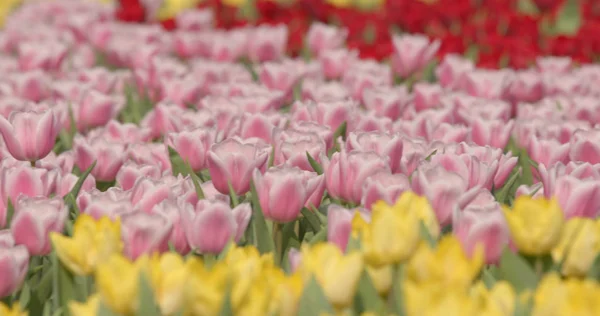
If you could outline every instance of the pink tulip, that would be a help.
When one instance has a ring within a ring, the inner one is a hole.
[[[21,73],[13,74],[9,77],[11,85],[14,92],[14,96],[20,97],[31,101],[38,102],[46,98],[50,93],[48,78],[45,73],[39,70],[35,70]]]
[[[116,187],[111,187],[105,193],[95,189],[82,192],[77,199],[77,205],[81,213],[84,213],[89,215],[96,219],[99,219],[106,216],[112,219],[116,218],[134,211],[134,207],[130,200],[131,191],[124,191]]]
[[[127,157],[126,146],[118,143],[111,143],[101,138],[85,138],[79,135],[74,138],[73,147],[75,163],[80,170],[87,170],[96,160],[96,164],[91,173],[97,181],[108,182],[115,180],[117,174]]]
[[[344,148],[340,151],[333,154],[330,161],[325,157],[322,158],[324,170],[325,170],[326,187],[330,196],[338,199],[342,199],[356,204],[360,203],[362,196],[362,187],[367,177],[371,176],[378,171],[389,171],[389,167],[387,161],[380,156],[372,152],[365,152],[353,151],[348,153]]]
[[[27,274],[29,263],[29,255],[26,247],[21,246],[0,248],[0,278],[2,281],[0,284],[0,298],[6,297],[12,294],[19,289]]]
[[[290,120],[293,122],[302,121],[315,122],[327,126],[334,132],[343,122],[350,122],[355,115],[358,105],[354,102],[350,101],[338,102],[324,102],[314,103],[310,102],[304,103],[296,101],[292,108],[292,116]]]
[[[198,31],[210,29],[212,28],[214,21],[214,13],[212,10],[204,9],[192,9],[179,12],[175,18],[177,27],[181,30],[192,31]]]
[[[344,48],[326,50],[320,53],[317,57],[322,69],[323,75],[328,79],[338,79],[342,77],[347,69],[348,65],[349,65],[358,60],[358,52],[353,50],[351,51]]]
[[[193,205],[180,198],[176,199],[168,199],[161,202],[154,206],[152,213],[160,214],[169,219],[173,226],[173,228],[169,237],[169,242],[178,253],[183,255],[187,254],[190,250],[186,237],[184,229],[184,223],[180,213],[183,212],[193,213]]]
[[[566,218],[580,217],[595,218],[600,214],[600,180],[581,180],[569,175],[563,176],[556,180],[554,193],[558,200],[565,214]]]
[[[163,102],[172,102],[184,108],[195,103],[200,95],[201,85],[191,76],[187,76],[182,78],[178,78],[164,79],[159,81],[160,99]]]
[[[463,90],[472,96],[490,99],[498,99],[503,97],[509,84],[508,75],[506,71],[480,70],[478,69],[465,75],[464,89]]]
[[[498,206],[495,211],[488,212],[466,211],[457,211],[453,219],[453,233],[457,236],[467,253],[471,256],[478,245],[482,245],[485,256],[485,260],[487,264],[497,264],[502,254],[510,239],[510,235],[506,221]]]
[[[44,158],[36,161],[36,167],[48,170],[52,170],[56,169],[60,170],[61,174],[69,174],[72,172],[74,165],[74,159],[72,151],[66,151],[58,155],[53,152],[51,152]]]
[[[15,213],[11,225],[11,229],[16,244],[23,245],[26,247],[31,255],[46,255],[50,253],[52,249],[52,245],[49,236],[49,232],[56,232],[61,233],[68,215],[68,209],[60,197],[50,198],[52,199],[37,197],[39,198],[20,198],[15,204]]]
[[[10,153],[15,159],[25,161],[35,161],[45,157],[52,151],[59,131],[59,127],[57,118],[53,110],[47,110],[45,111],[20,111],[12,112],[8,120],[0,116],[0,130],[7,148]]]
[[[464,74],[469,72],[475,69],[475,65],[472,61],[461,56],[457,54],[448,54],[444,56],[444,57],[440,65],[436,69],[435,73],[441,85],[446,88],[454,89],[461,86],[464,79]]]
[[[14,238],[10,229],[1,229],[0,232],[0,249],[14,247],[15,243]]]
[[[161,143],[139,143],[137,144],[133,144],[128,147],[127,151],[129,159],[139,164],[143,164],[156,165],[160,167],[163,172],[170,172],[172,169],[170,158],[167,146]]]
[[[427,197],[432,207],[441,226],[445,226],[451,223],[453,210],[457,207],[461,207],[474,199],[478,191],[477,188],[469,190],[468,181],[453,171],[446,170],[440,165],[431,164],[418,168],[412,176],[412,188],[415,193]]]
[[[502,188],[513,170],[516,166],[518,162],[518,157],[513,157],[511,152],[508,152],[500,157],[498,164],[498,169],[494,177],[494,188]]]
[[[540,100],[544,95],[542,79],[541,75],[537,72],[533,71],[523,71],[516,73],[515,77],[510,84],[507,91],[511,99],[518,102],[534,102]]]
[[[169,132],[177,132],[181,130],[183,126],[183,117],[186,113],[186,111],[176,104],[172,103],[166,103],[162,102],[157,104],[156,104],[152,111],[148,112],[148,113],[141,122],[141,126],[150,129],[150,134],[152,138],[157,138]]]
[[[362,101],[364,91],[373,87],[380,86],[392,86],[392,71],[389,66],[377,63],[372,60],[362,60],[352,63],[344,73],[342,77],[342,82],[350,92],[350,95],[356,100]]]
[[[307,45],[313,55],[319,56],[323,52],[332,49],[337,49],[343,46],[348,34],[348,30],[316,22],[318,23],[312,23],[310,28],[306,36]]]
[[[317,188],[324,180],[322,175],[312,177],[306,176],[313,173],[296,168],[282,167],[271,168],[263,175],[257,170],[254,171],[253,178],[261,207],[265,217],[271,220],[283,223],[290,222],[296,219],[307,202]]]
[[[466,141],[470,137],[471,133],[471,128],[463,125],[446,123],[446,121],[437,125],[430,124],[427,129],[426,138],[432,142],[437,141],[445,143],[457,143]]]
[[[443,93],[442,87],[436,84],[422,83],[418,83],[413,86],[414,96],[414,106],[417,112],[419,112],[429,108],[439,107],[440,103],[440,99]]]
[[[270,89],[273,90],[281,91],[285,98],[291,99],[294,88],[302,77],[302,73],[298,69],[294,69],[294,60],[285,60],[281,62],[268,62],[261,64],[258,73],[260,82]]]
[[[252,39],[248,43],[248,56],[252,61],[261,62],[280,59],[285,54],[285,50],[288,38],[288,31],[287,27],[283,25],[273,26],[265,26],[257,26],[252,32]]]
[[[57,179],[56,190],[56,194],[61,197],[64,197],[71,192],[80,178],[74,174],[68,173],[67,174],[59,175]],[[79,193],[89,191],[96,188],[96,182],[94,177],[90,174],[85,179]]]
[[[342,251],[346,251],[347,246],[352,232],[352,220],[357,213],[367,221],[371,221],[368,214],[360,211],[353,211],[342,207],[336,204],[332,204],[328,207],[327,216],[327,231],[328,233],[327,240],[339,247]]]
[[[191,248],[201,253],[219,254],[230,241],[239,241],[242,237],[248,225],[252,211],[250,204],[246,203],[240,204],[232,210],[227,203],[220,201],[216,201],[200,200],[193,211],[187,210],[181,210],[181,216],[183,220],[184,229],[189,244]]]
[[[596,164],[592,164],[585,162],[575,162],[571,161],[566,165],[565,169],[565,173],[575,177],[579,179],[587,179],[600,180],[600,165]]]
[[[316,123],[316,122],[303,121],[297,122],[291,119],[290,125],[287,131],[293,130],[293,131],[301,133],[305,135],[309,134],[314,136],[316,133],[317,139],[322,139],[325,143],[328,150],[332,147],[333,143],[333,131],[330,127]]]
[[[412,35],[404,34],[394,36],[392,40],[393,41],[394,51],[392,57],[392,63],[395,73],[402,77],[406,78],[423,69],[427,64],[433,60],[441,44],[440,40],[430,41],[425,35]]]
[[[43,169],[33,168],[23,165],[13,167],[0,169],[0,190],[3,202],[0,206],[0,227],[5,226],[6,209],[8,198],[14,204],[20,196],[26,196],[30,197],[41,196],[48,196],[55,185],[54,180],[47,170]]]
[[[532,136],[530,140],[529,147],[528,151],[531,158],[538,163],[543,164],[547,166],[551,166],[558,162],[565,163],[569,162],[569,152],[570,148],[569,143],[562,144],[557,141],[553,139],[540,139],[536,136]]]
[[[315,134],[313,133],[302,133],[291,130],[290,131],[274,132],[275,144],[275,153],[274,164],[279,165],[284,163],[288,166],[293,167],[297,167],[303,170],[309,171],[313,171],[312,167],[309,163],[307,156],[308,152],[319,164],[321,155],[326,153],[326,143]]]
[[[391,205],[395,203],[398,197],[405,191],[410,189],[410,184],[408,179],[405,175],[399,174],[393,174],[386,172],[381,172],[381,171],[367,178],[363,189],[363,193],[361,203],[365,208],[370,209],[375,202],[382,200]]]
[[[473,118],[470,123],[471,127],[471,140],[475,143],[481,146],[488,145],[497,148],[505,148],[507,145],[515,122],[511,120],[507,122],[499,120],[486,120],[479,118]]]
[[[588,162],[592,164],[600,163],[600,146],[598,143],[598,139],[600,139],[600,129],[593,129],[595,130],[585,131],[581,130],[574,133],[572,137],[571,142],[569,156],[571,160],[576,161]]]
[[[98,91],[102,93],[107,94],[111,93],[116,85],[118,78],[116,73],[112,72],[105,68],[101,67],[94,67],[96,68],[83,69],[77,73],[76,78],[79,82],[84,82],[89,83],[91,87]]]
[[[397,134],[393,134],[377,132],[370,132],[356,133],[352,132],[348,136],[346,144],[349,151],[356,150],[366,152],[371,151],[376,153],[382,157],[387,159],[391,170],[394,174],[400,172],[400,164],[402,156],[403,144],[402,138]]]
[[[168,241],[173,229],[173,225],[169,219],[161,214],[153,214],[142,212],[135,212],[121,216],[121,232],[124,245],[124,252],[132,261],[144,254],[162,253],[168,251],[169,246]]]
[[[224,194],[229,194],[229,184],[232,187],[234,192],[239,195],[248,192],[250,188],[250,182],[254,169],[261,168],[266,164],[268,157],[268,153],[260,150],[257,147],[250,144],[245,144],[238,140],[231,138],[222,142],[212,145],[208,153],[207,159],[209,170],[213,184],[218,191]]]
[[[341,101],[348,99],[350,96],[348,89],[340,83],[336,81],[327,82],[317,79],[318,80],[303,79],[301,87],[301,100],[305,101],[324,102]]]
[[[171,184],[163,180],[154,180],[144,176],[137,181],[132,189],[131,202],[134,206],[145,212],[150,212],[155,205],[168,198],[173,196],[171,189]]]
[[[543,73],[564,74],[570,71],[572,66],[572,59],[569,57],[538,57],[536,61],[537,68]]]
[[[146,177],[150,178],[154,180],[159,180],[162,175],[162,170],[156,165],[143,164],[141,165],[131,161],[128,161],[122,166],[116,176],[116,184],[124,190],[128,190],[132,188],[139,178]]]
[[[438,164],[448,171],[454,172],[463,178],[466,182],[469,188],[473,188],[477,186],[490,190],[492,188],[494,177],[498,169],[498,161],[487,162],[483,161],[476,157],[468,154],[457,155],[448,153],[443,153],[441,154],[436,154],[431,157],[431,163]]]
[[[206,181],[201,184],[202,189],[206,200],[220,200],[227,203],[228,204],[230,203],[230,199],[229,195],[223,194],[218,191],[214,186],[212,182],[213,181]]]
[[[40,69],[48,71],[54,71],[59,70],[68,54],[68,46],[62,43],[56,42],[46,42],[42,43],[32,42],[24,42],[19,45],[18,50],[20,69],[26,71],[37,69]]]
[[[276,115],[267,116],[267,115],[260,113],[254,114],[244,114],[233,120],[228,133],[225,135],[230,136],[236,135],[244,139],[253,138],[258,138],[263,140],[267,143],[271,143],[272,139],[273,131],[275,127],[283,127],[284,123],[280,116]]]
[[[125,104],[123,99],[107,95],[94,90],[88,90],[82,97],[81,102],[73,105],[73,112],[77,126],[78,131],[84,131],[94,127],[104,126],[106,124],[118,114]]]
[[[524,185],[520,185],[517,189],[514,197],[518,197],[522,195],[526,195],[531,196],[535,198],[542,198],[545,196],[544,191],[543,184],[540,182],[530,186]]]
[[[387,117],[393,120],[399,119],[412,97],[405,86],[395,87],[375,87],[363,90],[363,102],[366,108],[374,112],[378,115]]]
[[[151,139],[151,133],[150,129],[142,127],[143,128],[131,123],[122,123],[115,120],[111,120],[104,127],[92,130],[93,131],[88,132],[88,137],[101,137],[106,139],[106,141],[127,144],[132,143],[145,142]]]
[[[379,116],[372,112],[367,112],[365,113],[357,113],[351,120],[348,124],[347,131],[358,132],[387,132],[392,130],[392,122],[391,118]]]

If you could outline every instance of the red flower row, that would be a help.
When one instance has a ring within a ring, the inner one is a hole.
[[[200,6],[214,9],[218,27],[229,28],[252,24],[287,24],[290,30],[289,51],[298,54],[303,46],[303,38],[311,22],[316,21],[340,24],[349,30],[348,45],[359,50],[362,57],[380,59],[387,58],[393,49],[390,33],[399,31],[426,34],[431,37],[441,39],[442,45],[438,54],[476,52],[479,66],[489,67],[508,66],[519,68],[527,67],[539,55],[571,56],[575,60],[581,62],[592,62],[600,53],[600,1],[590,0],[443,0],[432,1],[402,0],[387,0],[382,8],[369,11],[334,7],[321,0],[298,0],[288,4],[280,4],[271,0],[257,0],[255,10],[251,15],[242,16],[240,9],[226,6],[218,0],[205,0]],[[122,20],[139,22],[144,21],[144,9],[138,0],[120,0],[121,6],[117,17]],[[551,28],[558,23],[579,25],[572,34],[566,35],[553,32]],[[162,21],[167,28],[177,27],[173,21]],[[570,12],[565,15],[565,5],[572,5]],[[525,4],[533,5],[533,9],[523,10]]]

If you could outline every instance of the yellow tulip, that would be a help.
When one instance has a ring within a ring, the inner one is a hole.
[[[393,269],[391,265],[384,266],[380,267],[374,267],[367,265],[366,270],[370,277],[375,288],[379,294],[383,296],[387,295],[390,290],[392,286],[393,274]]]
[[[55,250],[60,261],[73,273],[79,275],[88,275],[94,272],[97,265],[107,260],[111,255],[121,253],[123,248],[121,236],[120,220],[112,221],[108,218],[104,217],[97,221],[90,216],[82,213],[75,222],[74,226],[73,237],[68,237],[58,233],[51,233],[50,237]]]
[[[556,199],[535,199],[527,195],[522,195],[515,200],[512,211],[505,206],[503,209],[505,215],[514,241],[520,251],[525,254],[532,255],[543,255],[548,253],[556,246],[560,239],[564,220],[564,215]]]
[[[409,208],[396,208],[387,204],[381,200],[372,205],[372,217],[368,228],[363,231],[362,238],[362,248],[366,259],[370,265],[377,266],[381,266],[403,262],[409,258],[415,251],[420,240],[420,219],[418,213]]]
[[[407,278],[417,283],[433,283],[440,284],[449,289],[467,289],[480,272],[484,262],[484,257],[483,248],[478,246],[470,259],[459,242],[453,235],[447,235],[442,238],[436,248],[432,249],[426,242],[422,242],[415,254],[409,261],[406,267]],[[447,268],[452,266],[452,270]]]
[[[82,303],[75,301],[71,301],[68,306],[70,311],[71,315],[84,316],[96,316],[98,312],[100,301],[100,296],[96,293],[89,297],[86,302]]]
[[[0,315],[3,316],[28,316],[28,312],[27,311],[23,311],[18,303],[13,304],[12,307],[8,307],[8,306],[1,302],[0,303]]]
[[[298,304],[303,291],[303,285],[304,283],[302,277],[299,273],[295,273],[287,277],[281,270],[274,270],[269,276],[269,280],[272,284],[272,291],[273,296],[270,305],[268,314],[273,315],[288,316],[297,315]]]
[[[561,274],[568,276],[585,276],[593,263],[595,259],[600,252],[600,222],[587,218],[573,218],[566,222],[564,226],[563,233],[558,245],[552,250],[551,254],[555,262],[563,262]]]
[[[597,281],[589,280],[571,279],[563,280],[555,273],[550,273],[543,278],[538,287],[534,296],[534,307],[532,312],[532,316],[574,315],[600,315],[600,302],[597,301],[600,294],[600,286]]]
[[[314,275],[321,286],[330,303],[339,308],[348,307],[352,302],[364,267],[362,255],[358,252],[354,252],[344,255],[338,247],[329,243],[323,243],[310,247],[306,247],[302,248],[302,262],[299,268],[303,275],[305,280]]]
[[[486,286],[480,280],[471,290],[471,296],[473,301],[476,305],[479,315],[496,316],[512,316],[514,313],[514,309],[516,297],[516,294],[508,282],[502,281],[496,283],[492,289],[488,290]]]
[[[187,278],[188,272],[184,261],[182,257],[175,253],[166,253],[160,256],[155,254],[150,260],[150,278],[155,294],[156,299],[163,315],[170,315],[174,314],[182,308],[183,304],[184,288]]]
[[[353,0],[326,0],[326,4],[327,3],[335,7],[342,8],[347,8],[352,6],[353,2]]]
[[[23,1],[24,0],[4,0],[0,1],[0,27],[4,25],[6,19],[10,14],[10,13],[18,7]]]
[[[196,7],[203,0],[164,0],[157,14],[158,19],[161,20],[173,18],[178,14],[183,11],[192,8]]]
[[[147,262],[147,257],[141,257],[136,262],[132,262],[121,255],[113,255],[104,263],[100,264],[97,268],[95,277],[97,288],[103,302],[113,311],[125,315],[131,315],[137,310],[137,297],[141,272]]]
[[[493,288],[490,291],[490,295],[492,300],[498,308],[502,311],[504,315],[513,315],[516,304],[517,297],[514,288],[508,282],[504,281],[500,281],[495,283]]]
[[[359,239],[363,232],[367,230],[369,226],[369,224],[359,212],[355,212],[351,222],[351,229],[352,227],[351,234],[352,238]]]
[[[418,195],[411,191],[407,191],[402,194],[394,205],[394,209],[399,210],[405,210],[411,212],[416,212],[419,218],[428,230],[430,235],[436,240],[440,234],[440,227],[434,211],[426,197]]]
[[[403,291],[405,308],[407,316],[433,316],[437,315],[452,316],[474,316],[479,315],[477,312],[477,306],[465,290],[448,288],[440,284],[431,283],[425,284],[418,284],[409,280],[405,280],[403,284]]]
[[[185,301],[186,311],[185,315],[196,316],[208,316],[219,315],[228,285],[229,281],[229,272],[226,264],[218,263],[210,269],[206,268],[200,259],[193,258],[187,260],[187,268],[188,272],[187,283],[185,287]]]

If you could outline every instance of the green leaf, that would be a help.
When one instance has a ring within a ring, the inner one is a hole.
[[[24,282],[19,295],[19,303],[21,307],[25,307],[28,305],[31,298],[31,289],[29,285],[29,282]]]
[[[428,229],[423,221],[420,221],[420,230],[421,238],[427,242],[431,247],[435,247],[435,246],[437,242],[436,241],[430,233]]]
[[[14,210],[14,206],[10,198],[8,198],[7,204],[6,219],[5,223],[6,223],[5,227],[10,227],[14,214],[15,208]]]
[[[349,239],[348,238],[348,243],[346,249],[346,253],[349,253],[353,251],[357,251],[361,249],[361,242],[359,238],[355,238],[351,235]]]
[[[98,161],[94,161],[80,176],[78,180],[75,184],[73,188],[67,195],[71,195],[74,199],[75,198],[77,197],[86,179],[90,174],[96,165]]]
[[[476,45],[470,45],[465,52],[465,58],[466,58],[474,62],[475,63],[478,61],[479,57],[479,47]]]
[[[323,168],[320,163],[315,160],[310,154],[308,151],[306,153],[308,161],[311,166],[315,172],[319,175],[323,174]]]
[[[270,168],[274,165],[275,150],[275,146],[273,146],[267,163],[267,167]]]
[[[510,249],[506,248],[500,260],[499,270],[501,278],[509,282],[518,293],[526,289],[531,289],[535,288],[539,280],[535,272],[527,260],[518,254],[513,253]]]
[[[192,168],[188,163],[187,166],[190,172],[189,174],[194,185],[194,186],[197,196],[198,199],[201,200],[205,198],[201,185],[201,181],[197,174],[193,172]]]
[[[517,11],[524,14],[529,15],[536,15],[540,13],[539,9],[538,8],[535,3],[531,0],[518,0],[517,3]]]
[[[259,80],[259,77],[250,60],[246,58],[242,58],[240,62],[244,67],[250,73],[252,78],[255,82]]]
[[[98,310],[97,312],[97,316],[120,316],[119,314],[114,312],[105,304],[101,301],[99,304]]]
[[[582,22],[581,15],[581,6],[579,0],[566,0],[558,14],[554,27],[554,31],[555,35],[575,35],[578,31],[581,26]]]
[[[502,204],[506,204],[507,198],[511,189],[518,179],[520,178],[521,174],[521,167],[515,167],[518,168],[516,173],[515,171],[513,174],[504,185],[501,190],[498,191],[495,195],[496,200],[500,203]]]
[[[429,82],[435,82],[436,80],[435,70],[437,65],[437,60],[433,60],[426,65],[422,72],[422,80]]]
[[[298,316],[311,316],[320,315],[326,313],[333,314],[334,311],[333,308],[328,301],[323,290],[317,281],[313,276],[305,287],[299,302]]]
[[[405,310],[404,295],[402,286],[404,283],[404,265],[400,265],[395,268],[393,279],[392,288],[389,298],[389,301],[391,309],[397,316],[405,316],[406,314]]]
[[[231,202],[232,207],[237,207],[235,206],[239,205],[239,200],[237,194],[236,194],[232,185],[231,181],[228,181],[229,195]]]
[[[141,274],[139,280],[138,309],[136,315],[141,316],[161,316],[160,310],[155,299],[153,290],[145,274]]]
[[[482,274],[481,278],[484,283],[488,289],[494,288],[493,287],[496,282],[496,280],[492,274],[488,269],[484,269],[482,273]]]
[[[313,245],[317,244],[318,243],[326,241],[327,237],[327,229],[323,229],[321,230],[315,234],[313,236],[310,240],[310,244]],[[307,234],[308,236],[308,233]]]
[[[251,191],[251,198],[253,214],[252,215],[252,222],[255,226],[253,227],[256,237],[257,247],[261,254],[269,253],[274,251],[275,247],[267,226],[262,209],[258,200],[258,195],[255,186],[254,181],[251,181],[250,185]]]
[[[321,230],[322,226],[320,221],[317,215],[311,211],[306,208],[302,208],[301,212],[304,217],[305,218],[306,218],[312,231],[316,233],[320,230]]]
[[[589,278],[595,280],[600,280],[600,254],[598,254],[595,258],[595,259],[592,265],[588,271],[587,276]]]
[[[428,155],[425,159],[426,161],[430,161],[433,156],[437,153],[437,149],[436,149]]]
[[[338,126],[333,135],[334,146],[339,146],[338,142],[338,138],[342,136],[342,140],[346,140],[347,123],[345,120],[343,123]]]
[[[226,292],[220,311],[219,315],[222,316],[233,316],[234,314],[233,307],[231,301],[231,288],[228,288]]]
[[[354,302],[356,311],[380,311],[385,308],[385,304],[379,295],[376,289],[370,276],[366,270],[364,270],[359,281],[358,290],[355,297]]]
[[[54,251],[51,255],[53,273],[54,277],[53,291],[55,296],[55,309],[62,308],[64,312],[64,315],[69,316],[70,312],[68,306],[68,302],[75,299],[79,300],[82,299],[81,295],[81,291],[77,291],[73,274],[65,268],[59,260],[55,252]]]

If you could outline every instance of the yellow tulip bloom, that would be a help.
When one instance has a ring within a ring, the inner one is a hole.
[[[564,227],[562,236],[558,244],[551,252],[554,262],[563,262],[562,270],[562,274],[568,276],[585,276],[593,263],[596,257],[600,252],[600,222],[587,218],[573,218],[566,222]]]
[[[182,11],[196,7],[203,0],[165,0],[162,4],[157,13],[157,19],[162,20],[173,18]]]
[[[8,306],[1,302],[0,303],[0,315],[5,316],[28,316],[28,312],[27,311],[23,311],[18,303],[13,304],[12,307],[8,307]]]
[[[299,269],[307,281],[313,274],[321,286],[330,303],[339,308],[348,307],[352,302],[364,267],[362,255],[358,252],[354,252],[344,255],[338,247],[333,244],[327,243],[323,243],[310,247],[306,247],[302,248],[302,262]]]
[[[141,257],[136,262],[132,262],[121,255],[113,255],[104,263],[100,264],[97,268],[95,277],[97,288],[103,302],[113,311],[125,315],[131,315],[136,311],[138,302],[137,298],[138,294],[140,277],[142,269],[147,269],[148,262],[147,257]]]
[[[150,278],[157,302],[160,307],[161,311],[164,315],[171,315],[182,309],[184,296],[184,286],[186,282],[188,272],[183,258],[179,254],[169,252],[162,255],[155,255],[150,258],[149,266],[150,270]]]
[[[534,297],[534,307],[532,312],[532,316],[587,315],[600,315],[600,303],[597,298],[600,297],[600,284],[596,281],[587,279],[583,280],[577,279],[571,279],[563,280],[555,273],[550,273],[545,276],[539,284]]]
[[[393,269],[391,265],[384,266],[380,267],[374,267],[367,265],[366,270],[370,277],[375,288],[379,294],[383,296],[387,295],[390,290],[392,286],[393,276]]]
[[[269,282],[272,283],[273,298],[272,296],[268,314],[272,315],[289,316],[297,315],[298,305],[301,295],[302,295],[304,283],[302,277],[299,273],[295,273],[287,277],[282,270],[276,269],[269,276]]]
[[[1,1],[0,2],[0,26],[1,28],[4,24],[6,19],[10,14],[10,13],[18,7],[23,1],[24,0],[3,0]]]
[[[89,297],[86,302],[82,303],[75,301],[71,301],[68,306],[70,311],[71,315],[84,316],[96,316],[98,312],[100,301],[100,296],[96,293]]]
[[[123,248],[121,236],[120,220],[112,221],[107,216],[97,221],[89,215],[81,214],[76,220],[72,237],[68,237],[58,233],[51,233],[50,237],[55,250],[60,261],[73,273],[77,275],[88,275],[94,272],[97,265],[107,260],[111,255],[121,253]]]
[[[436,240],[440,234],[440,227],[434,211],[426,197],[418,195],[411,191],[405,191],[399,198],[393,207],[397,212],[403,210],[410,212],[416,212],[419,218],[428,230],[430,235]]]
[[[221,263],[214,265],[211,269],[207,269],[201,260],[194,258],[188,260],[186,264],[188,270],[187,283],[185,287],[185,301],[186,311],[185,315],[194,316],[208,316],[219,315],[228,286],[229,280],[229,272],[227,266]]]
[[[535,199],[527,195],[522,195],[515,200],[512,211],[506,207],[502,207],[513,239],[519,250],[523,253],[529,255],[543,255],[549,253],[558,243],[561,236],[564,219],[563,213],[556,199]]]

